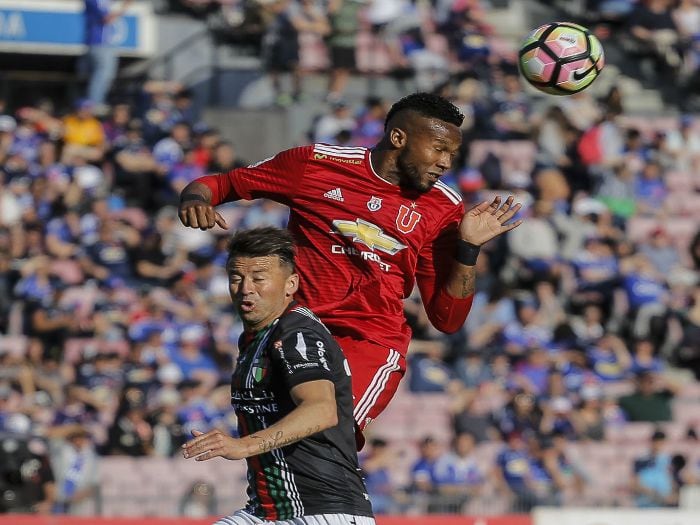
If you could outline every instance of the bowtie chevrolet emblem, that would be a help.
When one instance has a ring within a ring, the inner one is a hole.
[[[378,250],[386,253],[392,255],[407,247],[396,239],[384,233],[382,229],[375,225],[362,219],[358,218],[354,221],[348,220],[334,220],[333,223],[334,230],[344,236],[349,237],[355,242],[363,244],[372,250]]]

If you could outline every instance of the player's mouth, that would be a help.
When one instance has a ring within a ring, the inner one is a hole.
[[[252,312],[255,308],[255,303],[251,301],[241,301],[239,307],[242,312]]]
[[[442,173],[430,172],[427,173],[428,177],[428,181],[432,184],[433,184],[438,181]]]

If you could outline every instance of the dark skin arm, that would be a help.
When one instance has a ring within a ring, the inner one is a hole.
[[[183,225],[194,228],[198,228],[204,231],[218,225],[222,228],[227,229],[228,227],[224,219],[219,213],[215,211],[211,203],[212,194],[210,189],[204,184],[195,181],[187,185],[182,192],[181,202],[179,208],[179,217]]]
[[[460,239],[475,245],[480,246],[497,236],[514,229],[521,224],[522,220],[506,224],[521,208],[520,203],[513,205],[514,196],[509,196],[501,207],[501,197],[495,197],[491,203],[483,202],[468,211],[464,216],[460,224]],[[446,291],[453,297],[460,298],[466,298],[472,295],[475,290],[476,273],[475,266],[468,266],[455,261],[451,274],[445,286]]]

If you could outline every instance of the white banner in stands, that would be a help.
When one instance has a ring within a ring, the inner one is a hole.
[[[0,0],[0,53],[56,54],[63,55],[81,54],[85,51],[84,38],[84,2],[80,0]],[[140,2],[131,5],[123,17],[116,20],[114,24],[111,43],[118,49],[120,55],[131,56],[149,56],[155,52],[155,19],[151,2]]]
[[[537,508],[532,511],[533,525],[700,525],[700,511],[694,511],[670,509],[632,509],[612,508],[608,509],[602,508]]]

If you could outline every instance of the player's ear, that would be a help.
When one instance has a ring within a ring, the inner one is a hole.
[[[406,143],[407,137],[406,132],[402,129],[398,127],[393,127],[389,132],[389,139],[393,147],[400,149],[404,147]]]
[[[293,273],[287,278],[286,285],[286,296],[289,297],[295,294],[298,289],[299,283],[299,277],[297,273]]]

